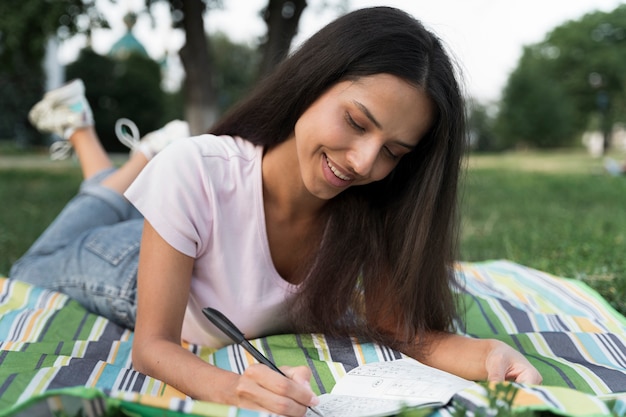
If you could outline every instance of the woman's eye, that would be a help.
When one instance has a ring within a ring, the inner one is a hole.
[[[392,159],[395,160],[399,158],[399,156],[394,153],[393,152],[389,147],[385,146],[384,149],[385,153]]]
[[[365,129],[361,126],[357,124],[349,113],[346,113],[346,119],[349,125],[353,128],[359,132],[365,132]]]

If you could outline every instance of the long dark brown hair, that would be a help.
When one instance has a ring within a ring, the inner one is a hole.
[[[433,125],[414,150],[403,157],[393,172],[381,181],[348,189],[327,204],[329,219],[321,246],[308,263],[309,267],[293,307],[299,330],[367,336],[384,343],[400,347],[431,331],[450,331],[456,311],[453,264],[457,254],[457,187],[465,144],[465,113],[462,95],[453,63],[439,39],[414,18],[400,10],[387,7],[375,7],[354,11],[339,18],[315,34],[258,85],[251,95],[228,114],[212,129],[211,133],[240,136],[254,143],[268,147],[286,140],[292,134],[296,122],[303,112],[332,85],[343,80],[384,73],[396,76],[426,92],[436,109]]]

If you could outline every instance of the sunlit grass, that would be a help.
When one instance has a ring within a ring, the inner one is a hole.
[[[76,192],[80,179],[80,174],[77,168],[50,171],[25,169],[0,170],[0,195],[3,203],[0,212],[0,275],[8,274],[10,265],[21,256],[54,218],[65,204]]]
[[[582,279],[596,289],[622,312],[626,312],[626,222],[626,177],[613,177],[603,173],[601,160],[591,158],[582,152],[560,154],[542,153],[524,153],[500,155],[471,156],[470,169],[465,180],[466,186],[463,198],[463,215],[461,253],[461,260],[476,261],[495,259],[506,259],[561,276]]]

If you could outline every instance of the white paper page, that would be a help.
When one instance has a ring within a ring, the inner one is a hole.
[[[438,405],[446,404],[456,392],[461,391],[475,383],[445,372],[424,365],[409,358],[388,362],[380,362],[363,365],[352,370],[338,381],[330,394],[320,396],[320,409],[326,417],[338,416],[347,417],[351,416],[358,417],[389,415],[400,410],[403,406]]]
[[[323,413],[324,417],[375,417],[392,415],[402,410],[404,403],[400,401],[384,399],[327,394],[324,394],[319,397],[320,403],[316,408]],[[319,417],[310,410],[306,413],[306,417]]]

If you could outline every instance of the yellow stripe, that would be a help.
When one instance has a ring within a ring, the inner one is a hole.
[[[324,361],[330,361],[331,359],[330,353],[325,337],[321,334],[312,334],[312,340],[314,345],[317,349],[320,359]]]
[[[107,362],[112,363],[114,363],[120,348],[120,342],[116,341],[114,342],[113,342],[111,346],[111,350],[109,351],[109,355],[107,358]]]
[[[106,363],[101,362],[92,372],[89,379],[88,380],[85,385],[85,386],[89,386],[94,387],[102,374],[105,367],[106,367]]]
[[[355,354],[357,356],[357,360],[360,365],[365,364],[365,359],[362,348],[361,344],[354,338],[352,338],[352,344],[354,348]]]
[[[604,333],[605,331],[599,327],[589,319],[585,317],[574,316],[570,318],[576,323],[576,324],[580,332],[597,333]]]
[[[21,339],[26,341],[31,340],[30,337],[33,333],[33,329],[37,327],[38,317],[42,315],[43,310],[37,310],[30,315],[27,324],[22,332]],[[35,332],[35,336],[39,334],[38,332]]]

